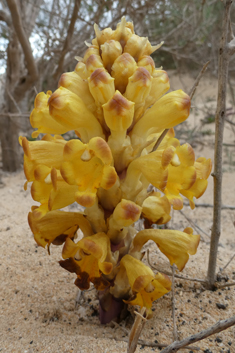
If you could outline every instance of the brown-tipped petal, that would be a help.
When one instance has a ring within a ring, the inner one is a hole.
[[[103,68],[98,68],[100,69],[97,69],[93,72],[88,80],[89,86],[90,91],[96,102],[101,105],[105,104],[114,94],[115,92],[114,80],[107,71]]]
[[[105,121],[107,125],[110,129],[112,132],[112,130],[118,132],[126,131],[127,129],[131,124],[133,119],[134,111],[134,103],[128,100],[118,91],[116,91],[113,97],[105,104],[103,106],[104,115]]]
[[[144,105],[145,100],[150,91],[152,78],[149,72],[145,68],[141,67],[138,67],[135,72],[129,79],[124,96],[129,100],[136,103],[141,103]]]
[[[116,59],[112,67],[111,75],[115,78],[115,88],[121,92],[121,94],[125,92],[129,77],[132,76],[135,71],[137,67],[136,63],[132,56],[128,53],[124,53]]]
[[[37,128],[38,130],[33,132],[33,137],[37,137],[40,133],[58,134],[62,134],[66,132],[66,128],[62,125],[54,120],[51,116],[49,112],[49,108],[47,103],[52,93],[51,91],[48,91],[46,95],[44,92],[39,93],[36,97],[34,103],[34,108],[30,116],[30,122],[33,128]]]
[[[153,59],[149,56],[145,55],[144,57],[143,55],[137,63],[138,67],[143,67],[147,70],[148,70],[151,75],[153,75],[155,70],[155,64]]]
[[[202,179],[208,179],[208,178],[210,175],[212,167],[212,164],[211,159],[207,159],[203,157],[199,157],[195,162],[194,165],[196,169],[197,174],[197,178]]]
[[[101,54],[104,66],[109,72],[111,72],[111,68],[114,62],[122,53],[122,47],[120,43],[118,41],[114,40],[110,40],[101,45],[101,50],[102,54]]]
[[[104,68],[102,60],[100,56],[98,55],[92,54],[91,57],[90,55],[86,61],[86,68],[89,75],[90,76],[96,69],[100,68]]]
[[[60,123],[64,126],[67,127],[67,131],[74,129],[74,130],[78,130],[82,137],[83,141],[87,141],[91,138],[95,136],[103,136],[102,128],[100,124],[95,117],[87,108],[83,101],[76,94],[63,87],[61,87],[53,93],[48,102],[49,106],[50,113],[54,119]]]
[[[96,109],[96,107],[94,99],[90,92],[87,80],[82,79],[75,71],[73,72],[67,72],[61,75],[58,85],[58,87],[62,86],[62,87],[66,88],[77,95],[79,97],[80,97],[85,104],[88,109],[93,113],[95,113]]]
[[[136,123],[131,132],[131,136],[133,141],[139,136],[144,140],[151,134],[159,132],[165,129],[168,129],[182,122],[188,118],[190,112],[190,108],[191,104],[189,96],[181,90],[177,90],[167,94],[158,100],[151,108],[147,110],[143,117]]]
[[[124,300],[124,301],[133,305],[140,305],[141,307],[145,306],[150,314],[151,312],[152,303],[159,298],[168,292],[171,288],[171,282],[169,278],[165,275],[161,274],[154,275],[153,271],[147,266],[140,261],[133,257],[129,255],[125,255],[121,261],[121,265],[125,268],[127,275],[132,291],[134,295],[128,300]]]
[[[83,58],[83,62],[86,63],[87,60],[91,55],[95,55],[99,56],[99,46],[95,45],[90,45],[88,49],[86,51]]]
[[[63,234],[67,234],[65,238],[68,237],[73,238],[81,223],[86,228],[88,222],[82,214],[73,212],[52,211],[47,213],[45,216],[39,219],[35,216],[35,212],[37,209],[34,211],[29,213],[28,221],[31,229],[35,237],[36,242],[41,246],[45,247],[45,245],[53,242],[57,237]]]
[[[113,213],[113,220],[120,228],[123,227],[127,227],[131,225],[138,220],[141,214],[142,209],[143,208],[133,202],[128,200],[122,199],[122,200],[116,207]]]
[[[137,234],[133,241],[133,248],[132,250],[133,254],[140,251],[144,244],[149,240],[153,240],[157,245],[162,253],[166,255],[169,260],[171,265],[175,263],[180,271],[182,271],[188,260],[190,255],[194,255],[196,253],[198,245],[199,245],[200,237],[201,236],[192,234],[192,230],[187,228],[185,232],[178,231],[172,230],[150,229],[141,231]]]

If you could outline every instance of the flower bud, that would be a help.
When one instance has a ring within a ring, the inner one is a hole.
[[[136,63],[143,54],[146,45],[148,40],[146,37],[139,37],[138,35],[134,34],[132,34],[132,35],[128,40],[124,48],[124,53],[128,53],[135,59]]]
[[[146,111],[144,115],[135,125],[130,133],[134,146],[135,144],[134,140],[141,141],[135,137],[137,136],[145,141],[147,137],[151,134],[159,132],[164,129],[168,129],[186,120],[189,115],[190,111],[191,102],[189,96],[181,90],[177,90],[167,94],[157,101],[151,108]]]
[[[95,117],[87,108],[82,99],[62,86],[53,93],[48,102],[49,108],[50,113],[55,120],[60,123],[67,128],[67,131],[73,130],[77,130],[81,135],[82,141],[89,141],[89,139],[95,136],[103,136],[103,132],[101,126]]]
[[[86,51],[83,58],[83,62],[86,63],[87,59],[92,55],[94,55],[99,56],[100,52],[99,51],[99,47],[95,45],[91,45]]]
[[[85,63],[81,62],[78,62],[75,68],[75,71],[82,79],[86,80],[88,78],[89,74],[87,71]]]
[[[102,54],[101,54],[104,66],[110,73],[111,69],[111,68],[114,62],[122,53],[122,48],[121,44],[118,41],[112,40],[109,41],[104,43],[101,47]]]
[[[144,57],[143,55],[137,63],[138,67],[143,67],[147,70],[148,70],[151,75],[153,75],[155,68],[155,64],[153,59],[149,56],[145,55]]]
[[[78,72],[68,72],[63,74],[62,74],[60,79],[59,82],[58,87],[62,86],[62,87],[66,88],[80,97],[85,104],[88,109],[94,113],[95,113],[96,109],[96,105],[95,104],[94,99],[91,94],[88,84],[88,82],[80,77],[77,73]]]
[[[147,97],[145,103],[145,110],[155,103],[158,99],[159,99],[168,91],[170,87],[169,78],[166,72],[162,70],[155,70],[152,76],[153,76],[151,89],[148,96]]]
[[[106,104],[108,100],[114,95],[115,91],[114,80],[107,71],[103,68],[98,68],[100,69],[97,69],[93,72],[88,80],[89,87],[90,91],[96,102],[100,105]]]
[[[92,54],[91,57],[90,55],[86,61],[86,68],[89,76],[98,68],[103,68],[103,63],[101,57],[98,55]]]
[[[112,39],[113,30],[110,28],[105,28],[105,29],[101,31],[96,23],[94,26],[94,30],[96,35],[96,39],[99,46],[106,42],[107,41]]]
[[[129,22],[126,22],[126,21],[125,17],[122,17],[121,22],[117,24],[117,27],[115,31],[113,31],[112,38],[113,39],[120,42],[120,43],[123,49],[125,47],[126,43],[133,33],[134,32],[133,23]]]
[[[120,92],[116,91],[114,95],[107,103],[103,105],[104,115],[105,121],[107,125],[110,129],[112,131],[120,132],[125,131],[125,133],[127,129],[131,124],[133,119],[134,109],[134,103],[126,99]]]
[[[137,67],[135,60],[134,60],[130,54],[126,53],[124,53],[116,59],[112,67],[111,75],[115,78],[115,85],[116,89],[123,93],[125,92],[129,77],[132,76],[135,71]]]

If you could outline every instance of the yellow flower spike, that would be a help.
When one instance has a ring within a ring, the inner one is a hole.
[[[135,201],[135,198],[142,189],[142,184],[140,181],[142,174],[148,181],[150,183],[162,191],[164,190],[167,184],[168,174],[168,170],[162,167],[161,161],[162,155],[162,151],[158,150],[150,154],[141,156],[132,161],[128,166],[126,176],[121,185],[121,188],[123,192],[123,196],[127,199]]]
[[[43,174],[46,178],[46,173],[50,173],[52,167],[59,169],[63,159],[63,150],[66,143],[65,139],[59,139],[55,138],[51,141],[42,140],[40,141],[29,141],[24,137],[20,137],[20,143],[23,148],[25,154],[24,159],[24,170],[27,180],[31,181],[35,180],[35,173],[39,172],[38,166],[40,166],[42,171],[43,166],[45,166]]]
[[[171,206],[166,196],[162,196],[162,198],[160,192],[155,192],[145,199],[142,205],[142,213],[144,217],[145,218],[146,218],[151,222],[157,224],[164,224],[168,222],[171,218],[170,214],[171,208]]]
[[[75,272],[78,276],[75,283],[80,289],[89,288],[90,282],[93,282],[97,289],[102,290],[109,285],[109,282],[102,279],[102,273],[106,275],[110,274],[112,270],[115,263],[111,252],[109,239],[105,233],[100,232],[94,235],[86,237],[82,239],[75,244],[71,239],[67,238],[62,251],[62,257],[65,259],[69,258],[68,265],[70,262],[70,269],[66,268],[66,261],[60,261],[61,266],[67,269],[71,272]],[[72,260],[73,257],[77,258],[78,255],[78,260]],[[76,268],[73,266],[76,262]],[[70,271],[72,266],[73,271]]]
[[[169,260],[171,265],[175,264],[181,272],[188,261],[190,255],[196,254],[197,248],[199,244],[200,239],[200,235],[194,234],[192,228],[185,228],[184,232],[173,230],[151,229],[144,230],[139,232],[135,237],[133,241],[133,247],[130,252],[135,257],[135,253],[139,253],[143,246],[148,240],[152,240],[156,243],[160,250]]]
[[[120,265],[124,267],[126,271],[129,282],[133,293],[133,297],[129,298],[129,300],[123,300],[132,305],[138,305],[141,307],[146,306],[149,317],[151,315],[151,311],[152,303],[159,298],[170,291],[171,287],[171,281],[166,275],[159,273],[156,276],[151,269],[140,261],[133,257],[129,255],[125,255],[121,260]],[[117,281],[119,279],[117,274]]]
[[[137,65],[135,61],[131,55],[127,53],[124,53],[115,60],[112,66],[111,70],[111,74],[112,76],[115,80],[115,88],[121,92],[121,94],[125,92],[129,77],[131,77],[137,68]]]
[[[145,102],[145,110],[154,104],[159,99],[170,89],[170,85],[169,78],[167,74],[164,70],[155,70],[153,74],[152,75],[153,79],[152,80],[152,84],[150,92]]]
[[[29,213],[28,217],[28,221],[36,242],[40,246],[44,247],[47,245],[49,245],[59,239],[61,240],[61,245],[67,237],[74,238],[77,230],[80,227],[83,232],[86,236],[93,234],[90,224],[82,214],[73,212],[53,211],[49,212],[43,217],[39,219],[37,217],[37,209],[33,210],[35,211]]]
[[[189,115],[191,106],[190,97],[185,93],[181,90],[177,90],[179,91],[174,91],[167,94],[161,98],[149,109],[146,112],[143,116],[135,125],[130,133],[132,142],[133,145],[139,144],[141,140],[143,144],[150,134],[157,133],[165,129],[171,128],[187,119]]]
[[[111,72],[111,68],[114,62],[122,53],[122,47],[120,43],[118,41],[114,40],[110,40],[101,45],[101,54],[104,66],[109,73]]]
[[[81,99],[75,94],[64,87],[60,87],[53,93],[48,102],[49,106],[49,110],[51,115],[55,120],[63,125],[67,128],[67,131],[73,130],[77,130],[81,135],[82,141],[86,142],[93,137],[97,136],[104,137],[103,133],[102,128],[100,124],[92,113],[88,110],[86,106]]]
[[[59,88],[61,86],[69,90],[74,93],[80,98],[81,98],[84,103],[89,110],[90,110],[94,115],[96,111],[96,107],[94,99],[89,89],[88,82],[80,77],[77,73],[77,72],[73,71],[75,72],[67,72],[61,75],[58,85]],[[56,123],[54,119],[53,118],[54,123]]]
[[[34,108],[31,114],[30,115],[30,121],[31,125],[33,128],[37,128],[39,130],[32,132],[32,137],[35,138],[41,133],[45,133],[62,134],[66,132],[67,131],[65,127],[59,123],[54,120],[51,116],[49,112],[49,108],[47,103],[52,93],[51,91],[47,91],[47,93],[41,92],[36,96],[34,103]]]
[[[149,73],[155,77],[154,73],[155,69],[155,64],[153,59],[149,56],[145,55],[144,57],[143,55],[137,63],[138,67],[144,67],[147,71],[148,69]],[[160,71],[159,69],[158,71]]]
[[[61,172],[62,176],[67,183],[71,185],[78,185],[78,192],[76,192],[75,197],[77,202],[86,207],[90,207],[95,204],[97,188],[102,187],[108,189],[112,187],[115,184],[117,176],[114,168],[110,165],[112,162],[112,155],[109,146],[102,138],[97,137],[92,139],[91,139],[87,145],[78,140],[71,140],[65,145],[64,152],[64,161],[61,167]]]
[[[138,67],[135,72],[129,79],[124,96],[125,97],[129,100],[135,103],[135,112],[133,122],[133,124],[136,123],[143,113],[144,109],[145,101],[150,91],[152,83],[152,78],[148,70],[142,67]]]

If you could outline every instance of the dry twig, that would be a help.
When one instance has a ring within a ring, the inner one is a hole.
[[[223,140],[224,121],[226,109],[226,93],[228,74],[229,59],[235,49],[235,42],[233,38],[229,44],[228,41],[229,29],[230,9],[233,1],[229,0],[225,0],[224,11],[221,42],[219,52],[218,84],[218,92],[216,116],[215,120],[216,124],[215,139],[214,164],[214,171],[212,175],[214,178],[214,198],[213,219],[213,223],[211,237],[209,261],[207,277],[208,281],[208,287],[212,289],[216,281],[216,267],[218,247],[221,230],[221,216],[222,194],[222,162]]]
[[[204,65],[197,78],[196,79],[196,80],[193,86],[190,91],[191,92],[189,94],[191,101],[199,84],[200,80],[202,76],[206,70],[208,65],[209,65],[210,61],[209,61],[205,64]]]
[[[177,341],[178,339],[178,335],[176,323],[175,316],[175,264],[174,264],[171,266],[172,270],[172,302],[172,310],[173,328],[173,336],[174,340],[172,341]]]
[[[231,318],[224,320],[218,322],[214,325],[205,330],[201,331],[201,332],[194,335],[192,335],[180,341],[176,342],[174,342],[166,348],[161,351],[161,353],[171,353],[176,352],[180,349],[192,343],[197,342],[206,338],[214,334],[222,331],[234,325],[235,325],[235,316],[231,317]]]
[[[134,313],[136,314],[135,320],[131,330],[130,333],[129,337],[127,353],[134,353],[136,349],[140,335],[147,320],[144,316],[145,314],[146,316],[146,309],[147,308],[143,307],[140,312],[140,313],[135,311]]]

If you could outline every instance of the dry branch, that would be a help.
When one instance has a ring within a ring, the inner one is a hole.
[[[230,8],[233,2],[230,0],[226,0],[224,8],[224,13],[222,29],[222,34],[219,52],[218,84],[218,91],[217,106],[215,122],[216,127],[215,136],[214,166],[214,173],[212,174],[214,178],[214,198],[213,219],[213,223],[211,237],[209,261],[207,277],[208,281],[208,287],[212,289],[216,280],[216,267],[218,247],[221,230],[221,216],[222,194],[222,162],[223,140],[224,121],[226,110],[226,92],[228,76],[228,71],[230,52],[228,46],[229,23],[230,13]]]
[[[75,0],[75,3],[71,20],[68,30],[66,40],[65,38],[64,46],[62,51],[61,56],[59,60],[57,69],[53,76],[55,80],[58,77],[61,72],[63,68],[64,60],[66,54],[69,50],[70,45],[74,30],[76,20],[77,20],[78,13],[81,1],[82,0]]]
[[[14,25],[15,32],[23,50],[29,76],[26,81],[30,81],[30,84],[35,81],[38,77],[38,73],[35,61],[33,56],[31,47],[28,39],[24,30],[22,21],[17,4],[15,0],[7,0],[7,2],[9,9],[11,13],[12,21],[13,27]]]
[[[214,206],[214,205],[206,203],[199,203],[201,204],[197,203],[199,204],[195,204],[195,207],[213,208]],[[224,209],[229,209],[234,210],[235,208],[235,206],[229,205],[221,205],[221,210]],[[185,206],[190,206],[189,203],[185,202],[184,205]]]
[[[176,352],[180,349],[192,343],[194,343],[204,339],[214,334],[222,331],[234,325],[235,325],[235,316],[231,317],[231,318],[224,320],[218,322],[214,325],[205,330],[201,331],[201,332],[194,335],[192,335],[182,340],[177,342],[177,341],[173,343],[166,348],[161,351],[161,353],[171,353]]]

